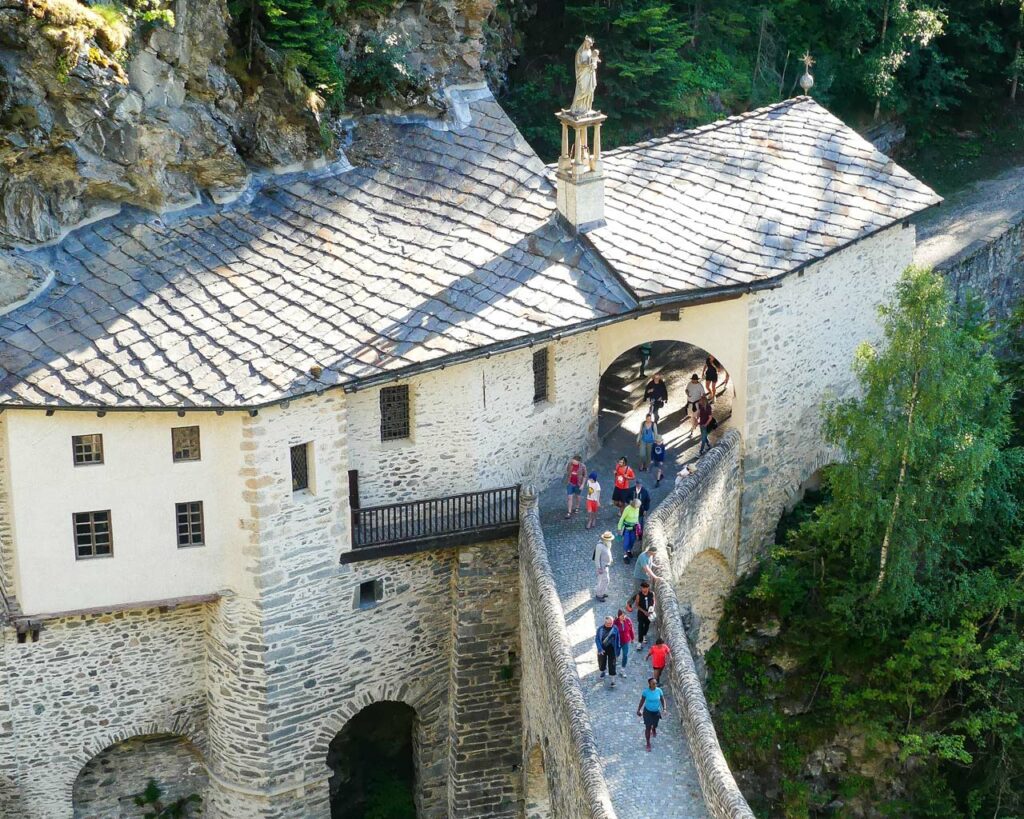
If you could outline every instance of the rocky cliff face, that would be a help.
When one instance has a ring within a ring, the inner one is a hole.
[[[29,246],[56,240],[68,229],[125,203],[157,211],[187,207],[205,191],[219,201],[242,191],[253,168],[297,168],[330,154],[332,124],[315,112],[316,103],[289,62],[263,48],[250,63],[235,50],[226,0],[172,0],[166,4],[174,20],[147,21],[138,15],[116,16],[112,6],[90,8],[81,0],[0,0],[0,246]],[[351,52],[369,31],[397,35],[404,45],[408,67],[418,75],[422,92],[387,106],[387,111],[435,115],[443,113],[442,87],[481,80],[484,71],[502,63],[485,25],[496,0],[424,0],[397,3],[385,14],[353,21],[345,33]]]

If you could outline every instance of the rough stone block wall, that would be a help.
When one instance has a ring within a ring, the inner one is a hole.
[[[851,364],[856,348],[864,341],[875,342],[882,337],[876,307],[890,297],[892,287],[914,256],[914,228],[896,225],[842,250],[796,274],[786,277],[779,288],[751,294],[748,323],[748,383],[739,568],[744,571],[770,537],[784,508],[793,499],[801,483],[818,469],[836,459],[822,441],[820,431],[821,405],[827,396],[844,397],[855,387]]]
[[[556,590],[540,523],[536,495],[532,489],[524,488],[521,496],[520,555],[520,628],[523,669],[529,669],[531,678],[523,688],[522,699],[525,746],[521,758],[529,760],[533,747],[540,745],[547,779],[551,815],[563,819],[614,819],[615,814],[597,750],[593,729],[586,708],[569,641],[563,612]]]
[[[737,499],[740,435],[734,430],[727,433],[712,450],[699,461],[697,473],[674,489],[649,516],[644,538],[647,543],[659,547],[659,558],[656,564],[660,578],[654,586],[660,610],[660,632],[672,648],[674,660],[669,667],[669,680],[697,770],[707,808],[715,819],[754,819],[754,815],[735,781],[721,748],[689,646],[674,585],[690,560],[710,546],[707,537],[715,524],[735,532],[738,515]]]
[[[142,793],[153,779],[161,790],[161,800],[165,805],[178,799],[205,793],[207,778],[202,757],[186,739],[172,736],[133,737],[107,749],[89,761],[82,770],[74,786],[74,819],[140,819],[150,814],[151,809],[135,805],[134,797]]]
[[[1017,222],[1002,225],[986,240],[975,244],[953,258],[941,262],[938,266],[947,279],[958,302],[964,303],[969,293],[981,298],[986,305],[990,317],[998,321],[1005,321],[1024,296],[1024,214],[1020,214]]]
[[[522,722],[520,690],[519,646],[518,551],[515,539],[459,549],[453,581],[452,640],[450,672],[449,813],[450,817],[519,817],[522,806]]]
[[[0,625],[3,619],[16,605],[14,598],[15,557],[12,538],[9,482],[7,448],[7,426],[5,417],[0,414]]]
[[[429,373],[409,380],[412,436],[402,441],[380,442],[379,389],[369,389],[349,396],[349,468],[359,470],[362,507],[447,495],[526,482],[549,483],[575,451],[585,453],[596,448],[596,406],[599,371],[596,335],[587,333],[547,344],[550,360],[549,400],[534,403],[532,355],[543,346],[515,351]]]
[[[65,819],[72,816],[72,789],[83,765],[110,745],[133,736],[160,734],[183,735],[201,749],[206,741],[206,661],[205,657],[206,605],[163,611],[157,608],[112,614],[70,617],[45,623],[37,642],[17,643],[15,629],[3,628],[0,658],[0,758],[6,763],[0,774],[12,778],[14,794],[0,804],[0,815],[30,819]],[[154,770],[158,779],[165,772]]]

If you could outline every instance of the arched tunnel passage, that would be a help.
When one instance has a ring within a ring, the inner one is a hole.
[[[326,763],[333,772],[329,780],[331,819],[416,819],[416,771],[414,746],[418,716],[413,708],[401,702],[386,701],[371,704],[355,714],[330,743]]]
[[[714,416],[721,425],[731,417],[734,386],[728,371],[728,362],[721,362],[705,349],[683,341],[666,341],[662,340],[634,346],[618,356],[601,375],[598,393],[598,434],[601,442],[606,441],[616,430],[623,429],[634,434],[638,431],[647,411],[651,409],[649,397],[653,382],[660,378],[669,398],[659,412],[658,427],[670,449],[675,451],[699,446],[699,435],[693,428],[687,390],[693,375],[698,375],[699,393],[710,394],[711,387],[715,386]],[[705,366],[710,355],[718,365],[716,382],[704,377],[713,374]]]

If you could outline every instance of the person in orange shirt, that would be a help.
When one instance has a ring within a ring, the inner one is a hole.
[[[616,466],[614,476],[614,486],[612,498],[613,503],[620,512],[632,498],[633,481],[635,480],[635,471],[628,466],[627,458],[621,457]]]
[[[660,636],[647,652],[647,657],[651,662],[652,666],[653,678],[660,683],[660,678],[668,663],[671,652],[670,648]]]

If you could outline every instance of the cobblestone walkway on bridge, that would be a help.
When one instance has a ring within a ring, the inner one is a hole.
[[[586,462],[589,470],[597,470],[602,487],[602,506],[595,529],[587,530],[585,509],[567,520],[565,486],[560,478],[540,495],[541,520],[554,577],[565,615],[569,637],[611,795],[619,819],[648,819],[654,817],[685,819],[708,816],[695,769],[681,725],[675,697],[666,688],[668,717],[662,720],[650,754],[645,751],[642,719],[636,716],[637,705],[651,669],[632,646],[624,677],[620,671],[615,689],[608,688],[609,679],[600,680],[594,639],[596,630],[606,614],[615,615],[639,584],[631,576],[635,565],[622,563],[621,539],[612,544],[616,561],[611,570],[611,585],[606,603],[594,600],[593,589],[596,578],[591,554],[603,531],[616,529],[617,513],[611,502],[613,465],[618,458],[626,455],[631,465],[636,463],[635,432],[642,419],[642,411],[630,415],[623,427],[610,435],[601,450]],[[655,489],[652,471],[636,473],[651,494],[653,508],[672,489],[677,471],[697,454],[699,435],[689,435],[689,421],[681,418],[679,395],[671,399],[661,429],[670,451],[665,480]],[[655,627],[647,643],[657,638]]]

